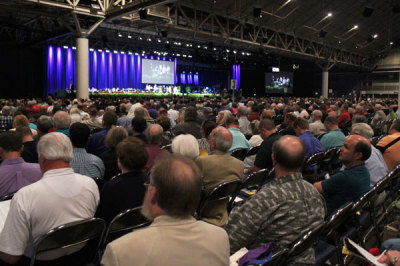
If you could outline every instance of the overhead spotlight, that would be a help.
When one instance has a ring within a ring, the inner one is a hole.
[[[328,13],[327,16],[330,17],[332,16],[332,13]]]
[[[119,52],[115,50],[114,49],[113,53],[116,54]]]
[[[157,43],[161,43],[161,40],[160,39],[156,40],[159,42]]]
[[[339,39],[338,43],[341,44],[342,43]]]
[[[374,34],[373,37],[375,40],[378,36],[378,34]]]
[[[63,46],[64,49],[68,49],[68,46]]]
[[[150,38],[146,39],[150,42],[153,40]]]
[[[327,34],[327,32],[323,30],[322,29],[319,33],[319,35],[321,38],[325,38]]]
[[[390,45],[393,45],[394,43],[395,42],[390,42]]]
[[[201,48],[201,46],[199,45],[197,45],[197,48]]]
[[[238,52],[235,50],[232,52],[235,54]]]
[[[76,47],[74,46],[71,48],[74,50],[76,50]]]
[[[228,49],[226,49],[226,52],[229,53],[231,51]]]
[[[372,13],[373,13],[374,9],[369,7],[365,7],[363,13],[362,11],[362,16],[367,18],[371,17]]]
[[[209,48],[207,46],[203,46],[205,47],[203,48],[207,50]]]
[[[143,39],[140,35],[139,38],[139,40],[142,40]]]
[[[245,52],[241,52],[242,55],[245,55]]]
[[[358,29],[358,25],[355,25],[354,24],[353,29]]]
[[[213,50],[216,51],[218,49],[214,47]]]
[[[118,37],[122,37],[122,34],[120,33],[118,33]]]
[[[129,34],[127,37],[130,39],[133,37]]]
[[[253,16],[256,18],[261,18],[262,16],[261,11],[262,13],[262,9],[261,8],[257,8],[257,7],[253,9]]]
[[[164,42],[167,44],[171,43],[167,40],[167,41]]]
[[[94,49],[92,48],[90,48],[89,51],[94,51]]]
[[[248,56],[252,55],[248,52],[247,55]]]

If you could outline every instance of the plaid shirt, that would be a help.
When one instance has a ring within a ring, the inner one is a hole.
[[[13,116],[9,115],[0,114],[0,130],[8,130],[12,128]]]
[[[309,183],[303,180],[301,173],[295,173],[282,177],[276,178],[267,184],[249,200],[239,207],[233,209],[229,217],[229,221],[225,228],[229,235],[231,254],[243,247],[253,249],[271,241],[275,242],[281,247],[286,247],[303,234],[312,229],[324,221],[326,210],[324,200],[318,191]],[[309,264],[314,264],[314,250],[310,248],[300,255],[293,259],[292,263]]]

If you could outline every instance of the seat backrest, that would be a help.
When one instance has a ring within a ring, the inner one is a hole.
[[[328,234],[340,227],[349,216],[353,207],[354,203],[352,202],[347,202],[335,212],[328,217],[326,225],[326,230]]]
[[[106,244],[127,233],[133,230],[147,226],[152,223],[141,214],[142,207],[131,208],[133,209],[128,209],[120,213],[115,217],[113,219],[110,223],[103,238],[102,243],[102,247],[106,247]]]
[[[357,211],[359,211],[366,207],[370,202],[374,195],[375,195],[376,191],[371,189],[371,190],[366,193],[362,196],[360,198],[357,202],[355,202],[352,208],[353,213]]]
[[[231,181],[220,184],[205,195],[205,197],[203,201],[202,199],[197,212],[200,217],[206,205],[211,202],[216,201],[220,201],[228,199],[229,199],[231,196],[233,200],[239,192],[242,182],[239,180],[235,180]]]
[[[263,184],[268,175],[269,171],[268,169],[262,169],[258,171],[249,175],[243,183],[241,187],[242,189],[244,188],[248,188],[256,186],[259,187]]]
[[[3,201],[11,200],[13,197],[15,193],[11,193],[9,194],[4,196],[0,198],[0,202]]]
[[[332,147],[334,148],[331,148],[326,151],[322,160],[325,162],[328,162],[332,160],[336,154],[338,150],[338,148],[336,147]]]
[[[300,255],[302,253],[309,248],[316,242],[317,242],[321,233],[325,227],[325,222],[322,222],[317,226],[313,229],[309,231],[297,239],[290,245],[289,250],[287,254],[289,258],[292,257]]]
[[[92,218],[61,225],[51,230],[37,240],[35,246],[34,253],[31,259],[31,265],[33,265],[37,255],[44,252],[58,250],[67,250],[84,244],[88,245],[89,242],[95,247],[91,249],[93,253],[89,256],[92,260],[95,257],[103,234],[105,230],[105,221],[98,218]]]
[[[232,151],[231,156],[232,156],[242,161],[244,160],[247,154],[247,149],[243,148],[244,149],[237,149]]]
[[[166,145],[160,148],[166,150],[171,153],[172,153],[172,148],[171,144],[167,144],[169,145]]]
[[[304,167],[308,167],[318,165],[324,157],[325,153],[326,152],[318,152],[309,157],[306,161],[304,165]]]
[[[260,149],[261,145],[254,147],[247,152],[246,157],[254,155],[256,155]]]

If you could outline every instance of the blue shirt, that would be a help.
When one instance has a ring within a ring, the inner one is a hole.
[[[303,142],[306,148],[306,157],[309,157],[316,153],[321,152],[324,150],[322,145],[320,141],[312,135],[310,131],[305,131],[304,133],[299,136],[299,137]]]
[[[388,173],[388,169],[386,164],[380,151],[372,145],[371,146],[371,155],[369,159],[365,161],[365,164],[370,174],[370,186],[372,187]]]
[[[87,153],[85,149],[83,148],[74,148],[73,151],[73,159],[70,163],[70,167],[74,170],[74,172],[94,178],[102,178],[104,175],[105,171],[105,167],[103,161],[98,157],[92,154]]]
[[[324,135],[323,136],[321,139],[321,143],[324,149],[327,150],[330,148],[343,146],[344,142],[346,138],[345,136],[340,129],[334,129]]]
[[[89,139],[87,144],[86,147],[87,152],[98,156],[102,153],[110,150],[109,148],[105,146],[105,139],[107,134],[110,129],[109,127],[98,132],[93,134]]]
[[[249,147],[249,143],[245,136],[241,133],[239,128],[229,128],[228,130],[231,132],[233,141],[232,140],[232,144],[228,152],[232,152],[233,150],[240,149],[248,149]]]

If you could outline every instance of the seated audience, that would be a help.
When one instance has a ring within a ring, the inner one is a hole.
[[[131,118],[127,117],[127,109],[126,104],[122,103],[120,106],[119,110],[120,112],[120,116],[117,121],[117,126],[120,126],[125,128],[127,132],[130,132],[131,130]]]
[[[219,112],[217,117],[216,118],[216,122],[218,126],[221,126],[226,127],[226,123],[228,119],[228,118],[232,116],[231,112],[228,110],[224,110]]]
[[[340,129],[339,130],[338,122],[337,118],[334,116],[329,116],[325,119],[324,124],[329,132],[324,135],[323,135],[320,141],[324,149],[327,150],[331,148],[341,147],[343,144],[346,138]]]
[[[275,126],[273,121],[268,119],[264,119],[260,122],[259,129],[260,135],[263,141],[257,154],[254,163],[254,165],[249,168],[245,171],[245,174],[250,174],[254,172],[258,171],[262,169],[267,169],[271,170],[273,167],[272,156],[271,158],[272,153],[272,149],[273,143],[281,137],[276,131]]]
[[[228,151],[230,153],[235,150],[240,149],[248,149],[249,147],[249,142],[246,138],[243,133],[240,132],[238,119],[235,117],[231,116],[227,121],[227,127],[230,132],[231,132],[233,141],[232,145]]]
[[[156,123],[160,125],[163,129],[163,140],[161,144],[161,146],[165,146],[171,144],[172,138],[173,140],[173,135],[171,131],[171,124],[170,119],[166,116],[159,116],[156,121]],[[165,109],[164,111],[166,111]]]
[[[240,132],[244,134],[245,135],[252,135],[251,133],[251,129],[250,122],[247,117],[248,115],[248,108],[244,106],[239,106],[238,108],[237,115],[239,124]]]
[[[181,134],[173,139],[171,146],[172,152],[175,154],[179,154],[183,156],[187,157],[193,160],[195,160],[199,155],[199,148],[198,141],[192,135],[188,134]]]
[[[20,134],[22,138],[23,146],[23,150],[21,154],[21,156],[24,160],[25,162],[34,163],[38,163],[37,144],[38,143],[33,140],[32,132],[30,128],[25,126],[21,126],[23,127],[18,127],[16,128],[16,132]]]
[[[102,160],[105,166],[105,170],[104,179],[108,180],[120,173],[120,170],[117,163],[117,159],[116,148],[119,143],[128,137],[128,132],[122,127],[113,127],[107,134],[105,141],[105,143],[109,150],[104,152],[99,156]]]
[[[383,157],[380,151],[375,147],[371,144],[371,156],[365,161],[365,165],[368,170],[370,174],[370,184],[371,188],[380,180],[388,174],[388,169]],[[364,123],[358,123],[352,125],[351,134],[354,135],[360,135],[364,137],[370,141],[374,135],[374,131],[368,124]]]
[[[152,124],[149,128],[146,138],[147,138],[148,142],[146,146],[146,149],[149,155],[149,158],[143,172],[147,173],[150,171],[158,157],[159,156],[163,154],[169,154],[168,150],[163,149],[159,149],[162,141],[163,135],[163,130],[161,126],[157,124]]]
[[[244,247],[251,249],[258,247],[271,241],[277,243],[281,248],[286,247],[303,234],[317,226],[324,221],[324,217],[326,212],[324,200],[315,188],[303,179],[301,171],[305,155],[305,148],[303,143],[296,137],[287,135],[281,138],[273,144],[272,160],[274,161],[276,178],[264,186],[251,198],[241,206],[233,209],[229,217],[229,221],[225,228],[229,236],[231,254]],[[292,259],[288,265],[314,265],[315,261],[313,248],[310,248]]]
[[[389,135],[388,135],[384,137],[377,143],[376,147],[380,150],[387,165],[389,171],[392,171],[399,162],[400,164],[400,119],[396,119],[392,124],[389,131]]]
[[[35,142],[38,143],[41,137],[46,134],[50,132],[50,131],[53,127],[53,123],[52,118],[46,115],[43,115],[39,117],[37,121],[37,128],[38,134],[35,136],[34,137]]]
[[[17,127],[22,127],[24,126],[29,127],[29,123],[30,124],[28,119],[25,115],[19,114],[14,117],[12,126],[13,128],[9,130],[15,131]],[[31,129],[32,133],[32,135],[37,135],[37,131],[33,129]]]
[[[8,215],[3,228],[0,234],[0,259],[11,264],[16,263],[23,255],[29,258],[33,255],[34,245],[37,240],[51,229],[64,224],[90,218],[93,217],[99,201],[99,193],[96,183],[89,177],[74,173],[73,169],[69,168],[69,162],[73,159],[72,145],[68,137],[61,133],[49,133],[42,137],[38,144],[38,149],[40,168],[43,174],[42,179],[33,184],[20,189],[13,197]],[[53,259],[66,255],[62,250],[57,253],[44,254],[36,259]]]
[[[134,117],[131,121],[132,136],[137,138],[141,140],[145,143],[147,143],[147,141],[146,137],[144,133],[146,129],[148,126],[146,120],[142,117]]]
[[[98,112],[96,108],[97,107],[91,107],[89,110],[89,119],[83,121],[84,124],[88,125],[91,132],[92,132],[95,130],[101,129],[102,127],[102,122],[101,120],[97,118]]]
[[[311,114],[312,123],[309,125],[309,129],[311,133],[315,136],[317,136],[319,135],[327,132],[327,130],[325,126],[322,122],[321,120],[323,115],[321,111],[319,110],[314,110]]]
[[[210,191],[217,186],[222,183],[234,180],[243,180],[244,163],[230,155],[228,151],[232,144],[232,135],[227,128],[219,126],[212,131],[209,138],[210,146],[210,150],[215,152],[211,155],[205,156],[200,156],[195,160],[202,173],[203,177],[203,181],[206,191]],[[203,215],[203,220],[216,225],[221,226],[226,224],[228,216],[226,208],[226,202],[215,202],[209,204],[205,209]]]
[[[0,119],[0,130],[4,131],[8,130],[12,128],[13,117],[10,110],[9,106],[5,105],[1,110]]]
[[[296,134],[304,144],[305,145],[306,153],[305,157],[310,157],[316,153],[321,152],[324,150],[321,143],[317,138],[313,136],[309,130],[309,125],[306,119],[302,118],[297,118],[297,120],[295,121],[293,126],[296,133]]]
[[[77,122],[77,123],[72,124],[69,130],[70,132],[70,139],[72,143],[73,147],[73,159],[70,163],[70,167],[77,173],[91,177],[95,179],[97,178],[101,178],[104,176],[105,168],[103,161],[97,156],[86,152],[85,148],[84,148],[88,140],[90,134],[90,130],[88,125],[81,123]]]
[[[210,147],[208,139],[210,134],[214,128],[218,127],[217,126],[216,122],[211,120],[204,120],[202,124],[201,125],[200,134],[201,132],[202,138],[200,139],[198,139],[200,154],[200,156],[206,155],[210,154]]]
[[[11,132],[4,132],[0,134],[0,155],[3,160],[0,166],[0,197],[16,192],[23,187],[31,184],[39,180],[42,176],[39,165],[40,164],[25,162],[21,155],[23,148],[22,136],[17,132],[9,131]]]
[[[356,201],[363,195],[370,190],[370,175],[364,163],[371,156],[371,147],[370,143],[366,138],[359,135],[349,135],[340,150],[339,160],[343,163],[345,169],[336,173],[329,178],[313,184],[321,194],[325,195],[327,207],[327,215],[331,214],[341,206],[347,202]]]
[[[142,169],[147,164],[148,156],[144,143],[136,138],[132,137],[128,137],[121,141],[117,146],[116,151],[118,159],[118,166],[121,170],[121,174],[106,182],[103,187],[100,194],[100,202],[95,216],[103,219],[108,223],[118,214],[124,210],[137,207],[142,205],[145,192],[145,188],[144,183],[149,179],[146,175],[142,173]]]
[[[197,122],[197,112],[195,108],[193,107],[189,107],[185,110],[184,117],[184,122],[176,125],[172,130],[173,135],[178,136],[176,135],[183,134],[189,134],[193,135],[196,139],[201,139],[200,129],[200,125]]]
[[[225,266],[229,264],[229,242],[226,232],[222,229],[204,222],[195,220],[192,216],[199,203],[202,185],[200,172],[191,159],[172,155],[161,159],[156,163],[151,175],[143,205],[142,213],[153,222],[149,227],[128,234],[108,244],[102,259],[101,264],[105,266],[118,265],[157,265],[161,264],[176,265],[206,265]]]
[[[58,111],[54,114],[53,118],[53,122],[55,130],[55,132],[59,132],[64,134],[69,137],[69,128],[71,124],[71,119],[67,112],[62,111]]]
[[[86,146],[86,148],[87,152],[98,156],[102,153],[109,150],[106,146],[104,141],[107,134],[112,127],[116,125],[117,121],[117,115],[112,111],[108,111],[104,113],[102,122],[103,128],[101,131],[95,133],[90,137]]]
[[[249,140],[249,151],[256,147],[258,147],[262,144],[263,140],[260,135],[260,133],[258,129],[260,124],[260,121],[258,120],[254,120],[251,122],[251,126],[252,136]],[[253,166],[257,154],[253,154],[255,155],[247,156],[244,161],[245,167],[246,168]]]

